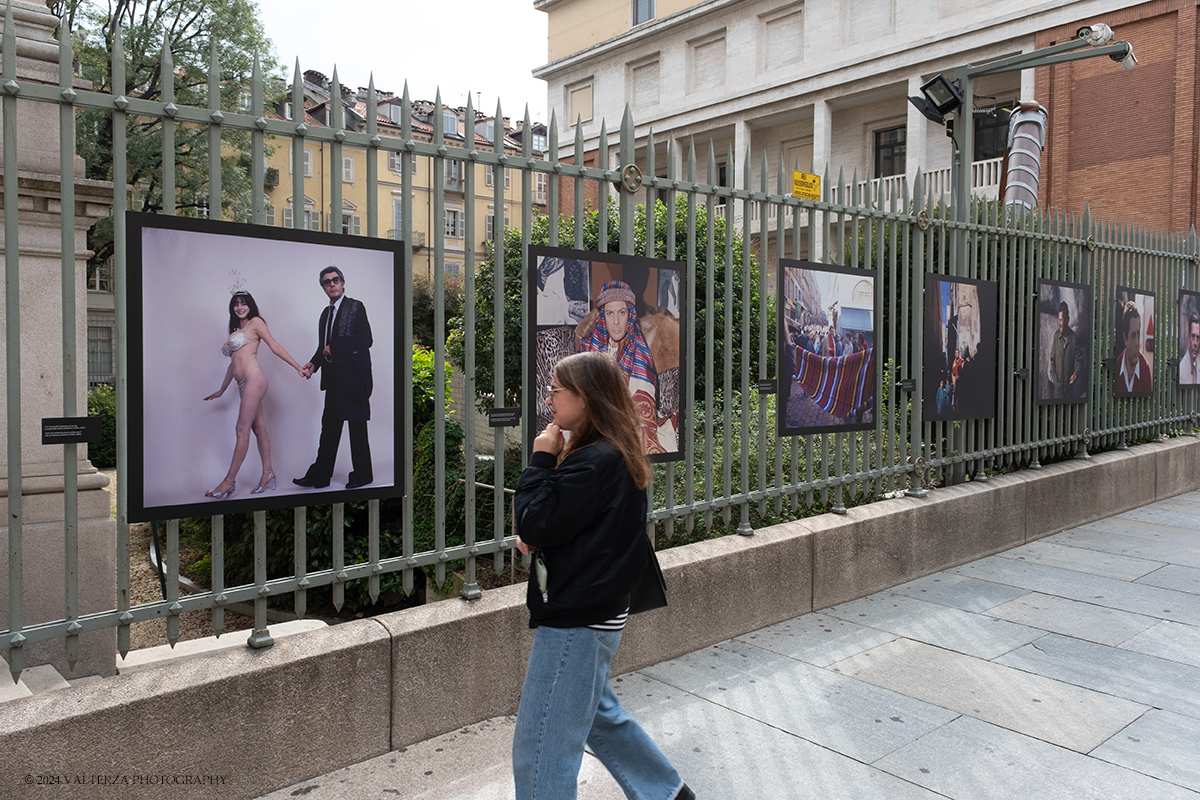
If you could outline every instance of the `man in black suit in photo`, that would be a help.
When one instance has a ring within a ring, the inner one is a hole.
[[[373,475],[367,427],[370,416],[369,400],[373,386],[370,348],[373,343],[370,325],[363,302],[345,296],[345,278],[337,266],[328,266],[320,272],[320,283],[330,302],[320,316],[317,348],[310,360],[302,369],[306,378],[321,370],[321,389],[326,392],[317,457],[303,477],[293,479],[293,483],[301,487],[324,488],[330,483],[341,438],[343,424],[348,422],[352,465],[345,488],[354,489],[373,483]]]

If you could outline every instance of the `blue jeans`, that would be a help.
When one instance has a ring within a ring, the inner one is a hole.
[[[621,640],[621,631],[602,631],[585,628],[558,628],[537,627],[520,702],[513,744],[513,767],[517,800],[574,800],[577,796],[577,781],[586,743],[613,776],[628,798],[635,800],[673,800],[683,783],[682,777],[634,719],[621,706],[608,684],[611,661]]]

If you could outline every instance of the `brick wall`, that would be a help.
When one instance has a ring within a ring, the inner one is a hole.
[[[1073,39],[1077,28],[1100,20],[1110,25],[1118,38],[1131,42],[1140,64],[1128,72],[1109,59],[1098,58],[1037,70],[1035,77],[1036,99],[1049,109],[1048,144],[1044,153],[1039,201],[1046,208],[1080,214],[1089,203],[1095,217],[1174,231],[1186,231],[1194,224],[1198,203],[1196,174],[1198,137],[1196,108],[1200,98],[1197,71],[1197,0],[1157,0],[1043,32],[1037,36],[1037,48]]]

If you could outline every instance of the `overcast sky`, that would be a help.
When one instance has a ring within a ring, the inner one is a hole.
[[[545,82],[532,77],[531,70],[546,63],[547,14],[534,10],[533,0],[459,0],[455,2],[376,0],[348,0],[334,5],[326,0],[258,0],[263,25],[290,80],[297,57],[302,71],[315,69],[330,77],[336,62],[340,82],[352,88],[366,86],[373,71],[376,88],[400,94],[407,79],[411,98],[433,100],[440,85],[443,103],[453,106],[465,105],[468,92],[483,99],[475,104],[487,114],[494,113],[498,97],[506,117],[521,119],[528,104],[531,120],[547,122]]]

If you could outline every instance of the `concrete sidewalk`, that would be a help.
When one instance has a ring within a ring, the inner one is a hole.
[[[1090,524],[875,594],[790,620],[613,680],[617,692],[703,800],[769,797],[832,800],[951,798],[962,800],[1033,798],[1132,800],[1200,800],[1200,492],[1193,492]],[[499,717],[264,796],[270,800],[356,798],[508,800],[514,796],[509,758],[514,717]],[[579,800],[619,800],[624,796],[600,763],[588,755],[580,775]]]

